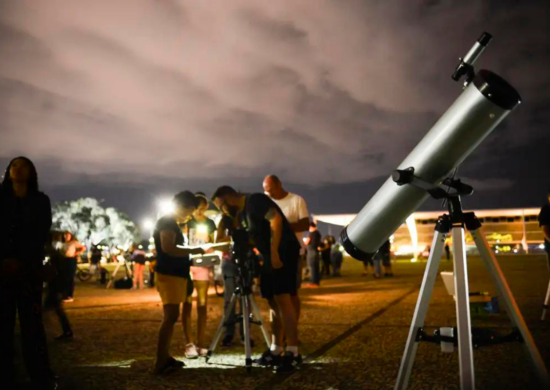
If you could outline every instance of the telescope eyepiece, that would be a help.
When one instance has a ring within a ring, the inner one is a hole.
[[[486,47],[489,44],[493,37],[492,36],[492,35],[484,31],[478,40],[478,42],[479,44]]]

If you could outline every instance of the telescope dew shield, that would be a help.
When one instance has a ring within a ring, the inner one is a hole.
[[[399,166],[400,171],[413,166],[415,176],[437,186],[464,160],[521,101],[519,93],[501,77],[488,70],[481,70],[469,85],[414,149]],[[399,186],[390,177],[364,207],[354,220],[341,232],[341,239],[344,249],[353,257],[359,260],[371,258],[387,238],[396,231],[399,227],[429,196],[427,192],[410,185]]]

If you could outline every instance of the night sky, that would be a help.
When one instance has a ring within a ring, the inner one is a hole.
[[[118,207],[138,221],[154,213],[155,200],[185,189],[210,193],[219,185],[230,184],[243,191],[262,191],[262,178],[271,172],[281,176],[287,188],[304,196],[312,213],[356,213],[462,91],[460,85],[449,78],[457,64],[484,30],[494,35],[493,41],[476,66],[494,71],[509,81],[522,94],[523,102],[461,166],[460,177],[474,185],[477,194],[464,202],[470,208],[539,207],[550,189],[550,48],[547,21],[550,16],[550,1],[499,1],[243,0],[178,1],[174,0],[0,0],[0,165],[5,166],[10,158],[22,154],[32,158],[38,167],[42,189],[56,201],[88,196],[104,199],[104,205]],[[438,203],[427,203],[424,209],[437,209]]]

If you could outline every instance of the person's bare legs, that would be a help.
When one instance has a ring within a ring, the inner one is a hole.
[[[298,294],[298,290],[296,293],[296,295],[291,295],[291,300],[296,313],[296,322],[298,323],[300,318],[301,310],[301,301]]]
[[[144,277],[144,267],[146,267],[142,264],[140,264],[138,276],[139,288],[141,289],[145,288]]]
[[[183,307],[182,320],[183,330],[187,345],[193,343],[192,331],[191,326],[192,304],[192,297],[189,297],[184,303]]]
[[[197,291],[197,341],[199,348],[205,348],[205,334],[207,319],[207,297],[208,293],[209,281],[194,281]]]
[[[281,316],[281,321],[285,336],[286,336],[287,346],[298,346],[298,337],[297,320],[295,308],[292,301],[290,294],[281,294],[277,295],[276,294],[274,299],[279,309]]]
[[[164,306],[164,317],[159,330],[159,333],[157,349],[157,360],[155,366],[155,370],[162,368],[167,363],[171,356],[169,352],[171,340],[173,335],[174,326],[178,319],[179,315],[179,304],[168,304]]]
[[[270,319],[272,335],[272,345],[275,345],[279,347],[283,347],[283,325],[281,319],[281,315],[278,304],[275,299],[276,298],[272,298],[267,300],[270,308]]]

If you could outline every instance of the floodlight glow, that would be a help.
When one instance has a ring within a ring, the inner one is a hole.
[[[544,244],[540,244],[539,247],[539,249],[545,249],[545,248]]]
[[[143,228],[149,230],[151,230],[154,226],[154,222],[150,219],[144,219],[142,223]]]
[[[175,204],[169,199],[166,199],[159,201],[158,205],[159,211],[162,215],[165,215],[170,214],[175,212]]]

